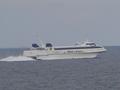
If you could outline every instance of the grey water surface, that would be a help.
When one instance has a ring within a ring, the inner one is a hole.
[[[116,46],[117,47],[105,47],[107,48],[107,52],[102,54],[96,58],[94,59],[87,59],[67,60],[61,60],[43,61],[37,61],[11,62],[7,62],[1,61],[0,64],[0,90],[120,90],[120,47]],[[0,49],[0,58],[4,58],[8,56],[16,56],[23,53],[21,52],[25,49]]]

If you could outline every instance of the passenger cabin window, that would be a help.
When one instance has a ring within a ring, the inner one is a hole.
[[[96,44],[94,43],[88,43],[85,45],[96,46]]]
[[[51,43],[46,43],[46,47],[53,47]]]

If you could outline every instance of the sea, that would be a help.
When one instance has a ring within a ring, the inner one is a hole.
[[[0,49],[0,90],[120,90],[120,46],[109,46],[105,47],[107,50],[107,52],[100,55],[96,58],[92,59],[85,59],[57,60],[33,60],[29,58],[22,56],[22,52],[26,49],[18,48],[8,48]]]

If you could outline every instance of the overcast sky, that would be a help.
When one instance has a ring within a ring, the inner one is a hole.
[[[11,47],[29,47],[32,43],[36,42],[40,42],[41,40],[44,42],[52,42],[57,45],[66,45],[73,44],[78,41],[90,40],[102,45],[120,45],[120,0],[0,0],[0,48]]]

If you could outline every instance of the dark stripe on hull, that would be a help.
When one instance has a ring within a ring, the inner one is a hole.
[[[62,50],[75,49],[91,49],[100,48],[102,47],[71,47],[67,48],[54,48],[54,50]]]

